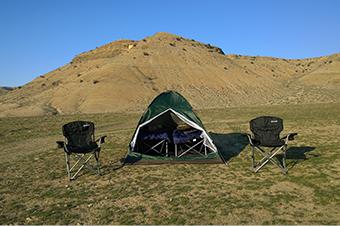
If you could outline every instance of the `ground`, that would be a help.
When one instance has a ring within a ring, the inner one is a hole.
[[[53,116],[18,118],[0,118],[0,125],[0,224],[184,224],[340,224],[340,156],[340,104],[317,104],[315,105],[288,105],[245,108],[214,109],[197,111],[207,130],[222,138],[248,132],[248,120],[260,115],[276,115],[284,118],[285,132],[299,132],[297,139],[292,142],[288,161],[290,169],[288,175],[281,174],[279,169],[273,165],[268,165],[256,174],[250,171],[249,146],[237,143],[238,139],[226,141],[226,148],[230,147],[233,152],[227,166],[223,164],[128,165],[121,167],[119,160],[126,154],[127,147],[141,114],[108,114]],[[101,153],[102,167],[102,177],[86,171],[74,181],[67,181],[63,151],[56,148],[55,140],[62,140],[61,127],[66,122],[80,119],[93,120],[97,127],[97,135],[108,135],[107,141]]]

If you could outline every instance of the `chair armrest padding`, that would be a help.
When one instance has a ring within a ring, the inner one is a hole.
[[[285,135],[283,138],[280,139],[284,139],[286,142],[287,144],[289,140],[294,140],[296,135],[298,135],[298,133],[288,133],[286,137]]]
[[[57,148],[64,148],[65,142],[63,141],[56,141],[57,145]]]
[[[98,139],[95,141],[100,143],[99,144],[99,145],[103,143],[105,143],[105,138],[108,136],[105,135],[103,136],[102,136]]]

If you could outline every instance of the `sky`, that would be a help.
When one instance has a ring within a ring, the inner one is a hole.
[[[126,1],[119,0],[0,0],[0,86],[20,86],[39,76],[70,62],[75,55],[90,50],[107,43],[119,39],[126,39],[139,40],[160,31],[168,32],[220,47],[225,53],[260,56],[268,56],[288,58],[303,58],[327,55],[340,52],[340,1],[336,0],[203,0],[133,0]]]

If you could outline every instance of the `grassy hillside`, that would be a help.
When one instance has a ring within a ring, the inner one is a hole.
[[[115,41],[78,55],[69,63],[43,75],[39,75],[32,81],[4,96],[0,96],[0,117],[13,116],[32,116],[53,114],[96,113],[141,111],[156,95],[163,91],[174,90],[179,92],[189,99],[193,106],[197,109],[220,108],[246,106],[255,103],[261,105],[315,103],[330,103],[339,102],[340,98],[339,82],[340,78],[340,54],[314,58],[292,60],[269,57],[230,55],[224,55],[221,49],[208,44],[164,32],[160,32],[154,35],[138,41],[122,40]]]
[[[13,90],[13,88],[7,87],[0,87],[0,95],[3,95],[7,93],[12,90]]]
[[[231,158],[228,166],[221,164],[136,165],[120,167],[119,160],[125,155],[128,143],[139,118],[140,114],[106,114],[53,116],[0,119],[0,183],[0,224],[75,224],[79,223],[94,224],[340,224],[340,198],[339,182],[340,168],[340,104],[319,104],[317,105],[294,105],[247,108],[231,108],[199,111],[198,113],[208,130],[214,132],[216,136],[228,138],[248,131],[248,121],[252,118],[263,114],[281,116],[285,121],[285,132],[294,131],[299,133],[297,140],[293,142],[289,157],[289,174],[285,176],[274,165],[269,165],[257,174],[250,172],[249,147],[232,139],[226,140],[223,148],[238,149],[240,153]],[[107,134],[108,138],[101,155],[103,175],[99,177],[87,171],[75,181],[67,182],[63,150],[56,149],[55,141],[62,139],[61,126],[68,121],[80,119],[93,120],[97,126],[97,135]]]

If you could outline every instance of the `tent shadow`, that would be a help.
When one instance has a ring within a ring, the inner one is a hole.
[[[215,144],[218,150],[220,155],[225,163],[226,163],[231,160],[230,159],[239,155],[245,148],[249,143],[247,136],[243,133],[227,133],[229,134],[215,133],[211,132],[209,133]]]

